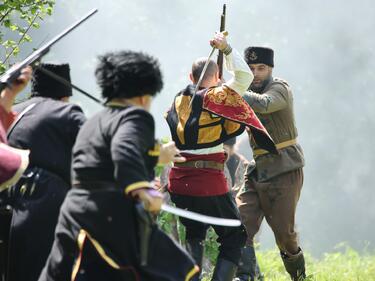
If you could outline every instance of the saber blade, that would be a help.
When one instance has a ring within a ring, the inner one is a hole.
[[[219,218],[210,216],[203,215],[198,213],[185,210],[171,206],[163,203],[161,209],[166,212],[182,217],[192,220],[201,222],[207,224],[224,226],[233,227],[237,227],[241,225],[241,224],[240,220]]]
[[[197,92],[198,91],[201,84],[206,71],[211,58],[213,54],[216,49],[215,47],[212,47],[212,49],[203,68],[201,74],[197,83],[195,86],[195,89],[192,97],[189,104],[189,108],[191,108],[192,104]]]

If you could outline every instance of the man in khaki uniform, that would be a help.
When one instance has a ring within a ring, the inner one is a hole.
[[[255,164],[248,166],[244,183],[236,198],[239,209],[248,234],[248,239],[237,274],[237,280],[254,280],[256,260],[253,245],[253,239],[259,228],[264,217],[273,231],[285,268],[293,280],[303,280],[305,276],[305,264],[302,251],[299,246],[295,229],[295,213],[303,182],[303,174],[304,158],[302,149],[297,142],[297,130],[295,124],[293,108],[293,96],[287,81],[272,77],[272,72],[274,64],[273,57],[274,53],[272,49],[260,47],[248,47],[245,51],[245,60],[254,74],[254,79],[248,92],[245,93],[244,98],[253,109],[273,139],[279,151],[278,155],[270,154],[256,146],[250,134],[250,142],[253,152]]]

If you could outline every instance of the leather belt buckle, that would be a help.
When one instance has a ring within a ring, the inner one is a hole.
[[[202,160],[198,160],[197,162],[196,160],[194,164],[195,168],[203,168],[204,164]]]

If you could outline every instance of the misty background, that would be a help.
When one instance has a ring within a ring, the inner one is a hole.
[[[157,137],[170,136],[163,115],[173,100],[174,95],[187,84],[191,64],[195,58],[208,55],[210,48],[208,41],[219,28],[219,22],[223,3],[227,3],[227,17],[226,28],[229,32],[228,42],[241,53],[248,45],[271,46],[275,51],[275,61],[274,76],[287,80],[293,89],[296,120],[299,133],[299,141],[304,149],[306,159],[305,180],[297,213],[297,226],[302,246],[307,251],[317,256],[334,249],[338,244],[343,242],[360,251],[374,250],[375,246],[375,196],[374,179],[375,155],[373,147],[375,133],[374,114],[375,96],[371,87],[375,79],[375,40],[374,36],[375,24],[374,14],[375,4],[374,0],[332,0],[328,1],[272,0],[193,1],[183,0],[141,0],[133,1],[95,0],[56,0],[55,12],[41,23],[41,28],[30,33],[34,42],[23,45],[18,60],[25,57],[42,42],[46,42],[93,8],[98,8],[99,12],[55,45],[43,61],[70,63],[73,83],[100,98],[100,93],[95,83],[94,72],[97,56],[109,51],[125,49],[144,51],[157,57],[160,61],[164,77],[164,89],[154,102],[152,110],[157,126]],[[79,103],[89,117],[102,107],[74,91],[73,102]],[[264,222],[260,236],[261,249],[274,247],[273,235]],[[243,143],[240,147],[246,147],[245,156],[251,158],[250,148]]]

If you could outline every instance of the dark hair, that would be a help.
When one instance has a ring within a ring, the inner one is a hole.
[[[155,58],[144,53],[131,51],[121,51],[117,52],[111,52],[99,57],[99,62],[95,71],[97,82],[102,91],[102,96],[108,100],[118,97],[129,98],[146,95],[147,94],[154,96],[159,92],[160,92],[163,86],[162,75],[159,63]]]
[[[195,83],[197,83],[203,70],[204,66],[207,61],[207,58],[198,58],[192,65],[192,75]],[[206,70],[205,74],[203,78],[203,81],[208,78],[213,76],[218,70],[217,64],[212,60],[210,60]]]

